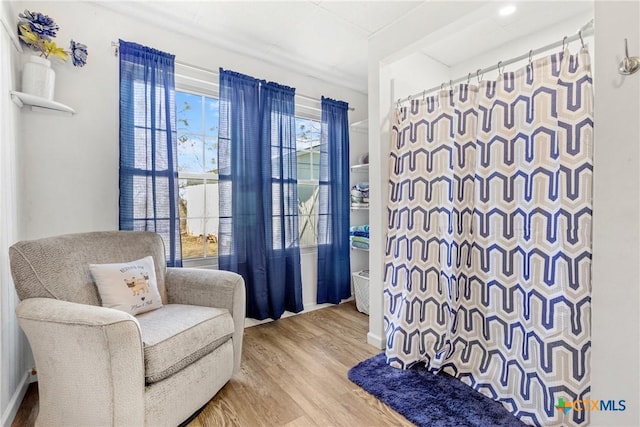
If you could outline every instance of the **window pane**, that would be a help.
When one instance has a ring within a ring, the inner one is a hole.
[[[181,237],[182,251],[182,255],[183,259],[198,258],[204,257],[204,246],[205,238],[201,235],[184,235],[184,233]],[[201,223],[205,220],[201,219],[198,219]],[[196,219],[192,219],[190,220],[195,221]]]
[[[312,167],[311,160],[312,162],[311,154],[310,150],[299,150],[297,158],[297,180],[308,180],[312,179],[311,171]]]
[[[176,115],[177,125],[179,133],[183,132],[202,133],[203,131],[202,118],[202,96],[176,91]]]
[[[217,256],[218,252],[218,236],[219,222],[218,218],[208,218],[206,221],[206,238],[205,236],[206,244],[206,256],[208,257]]]
[[[313,246],[317,244],[316,238],[317,234],[317,214],[318,184],[302,184],[298,183],[298,207],[299,217],[300,245],[301,247],[308,246]]]
[[[204,171],[208,173],[218,173],[218,137],[205,137],[204,154]]]
[[[204,172],[203,145],[202,137],[192,134],[180,134],[178,137],[178,145],[177,149],[178,155],[178,172],[202,173]]]
[[[317,229],[316,218],[312,216],[306,215],[300,215],[298,219],[299,220],[300,238],[300,247],[313,246],[317,245],[317,236],[316,238]]]
[[[311,151],[320,145],[320,125],[317,121],[306,119],[296,118],[296,146],[298,151],[297,166],[298,179],[303,180],[318,179],[318,176],[314,174],[314,163],[317,163],[318,159],[311,155]]]
[[[183,259],[202,257],[204,256],[204,241],[203,237],[204,229],[204,221],[202,217],[204,209],[204,189],[205,187],[203,179],[179,179],[179,204],[182,250]]]
[[[310,179],[317,180],[315,181],[319,180],[319,172],[320,150],[320,146],[316,146],[311,149],[311,154],[312,162],[311,160],[312,168],[312,174]]]
[[[313,184],[306,184],[298,183],[298,202],[299,206],[304,205],[308,205],[309,207],[313,205],[314,191],[317,185]],[[301,214],[305,213],[301,209]]]
[[[143,105],[147,104],[146,95],[146,86],[143,82],[135,80],[133,84],[133,89],[134,105]],[[147,111],[143,109],[139,109],[134,112],[134,126],[139,127],[148,127],[148,122]]]
[[[179,179],[179,194],[181,207],[184,204],[185,216],[180,211],[180,218],[185,217],[204,216],[204,186],[205,180],[199,178]]]
[[[207,180],[205,188],[205,195],[206,201],[204,211],[204,216],[209,217],[219,217],[219,186],[217,181]]]
[[[308,119],[296,118],[296,137],[298,149],[307,148],[314,146],[318,146],[320,142],[320,123],[317,121]]]
[[[205,126],[204,133],[207,135],[213,136],[217,138],[218,134],[219,118],[219,103],[218,99],[206,97],[205,100]]]

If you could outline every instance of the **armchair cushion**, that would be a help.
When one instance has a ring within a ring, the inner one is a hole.
[[[156,309],[162,306],[162,302],[158,289],[153,259],[150,255],[141,259],[125,263],[95,264],[90,264],[89,268],[95,281],[103,307],[114,308],[134,315]]]
[[[232,317],[227,309],[177,304],[168,304],[156,310],[141,314],[136,317],[140,325],[144,348],[145,378],[146,384],[152,384],[168,377],[210,353],[230,339],[234,331],[234,325]]]

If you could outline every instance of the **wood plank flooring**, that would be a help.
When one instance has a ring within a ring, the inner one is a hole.
[[[353,301],[245,329],[242,368],[193,421],[189,423],[189,427],[230,426],[412,426],[406,419],[348,380],[347,371],[358,362],[377,354],[379,350],[367,344],[368,317],[357,311]],[[32,384],[12,425],[32,427],[37,415],[37,387]]]

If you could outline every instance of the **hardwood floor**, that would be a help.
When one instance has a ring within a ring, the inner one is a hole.
[[[368,317],[356,310],[354,302],[350,302],[256,326],[245,329],[242,368],[193,421],[189,423],[188,427],[236,426],[412,426],[406,419],[348,380],[347,371],[358,362],[377,354],[379,350],[367,344]],[[33,426],[37,412],[37,387],[31,385],[12,426]]]

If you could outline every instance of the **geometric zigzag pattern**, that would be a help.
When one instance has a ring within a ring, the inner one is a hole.
[[[588,422],[588,411],[562,411],[554,408],[560,397],[567,401],[590,398],[590,329],[593,124],[593,92],[588,49],[584,48],[578,53],[561,52],[539,59],[517,71],[504,73],[495,81],[482,81],[478,85],[460,84],[454,92],[442,91],[398,110],[392,127],[384,297],[384,321],[387,363],[405,369],[422,362],[431,370],[447,372],[482,393],[498,401],[522,421],[531,425],[583,425]]]

